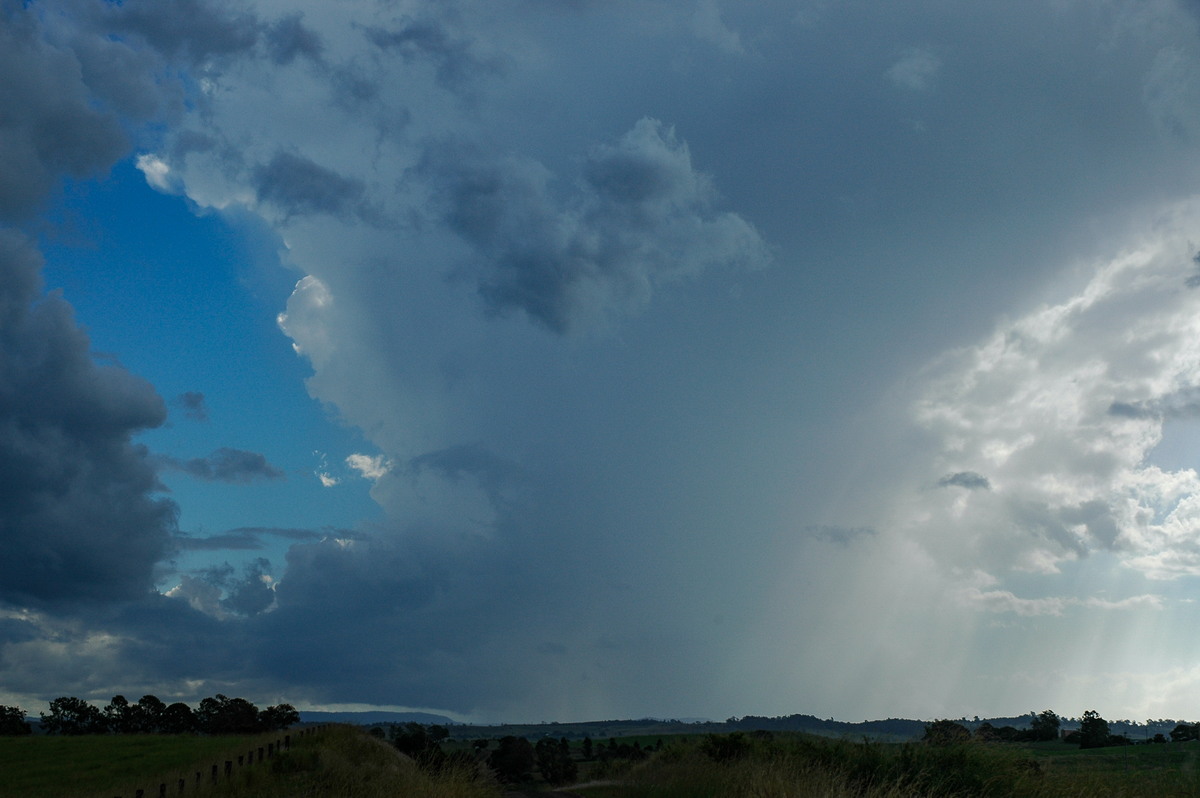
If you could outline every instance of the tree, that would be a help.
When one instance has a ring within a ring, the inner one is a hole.
[[[524,738],[512,736],[505,736],[499,740],[497,749],[489,755],[488,763],[501,781],[512,783],[528,780],[535,763],[535,748]]]
[[[113,733],[120,734],[130,734],[139,730],[137,717],[138,711],[138,705],[129,703],[123,695],[118,694],[114,696],[103,711],[108,730]]]
[[[1031,724],[1031,729],[1034,739],[1040,741],[1048,741],[1058,739],[1061,720],[1057,714],[1050,710],[1046,710],[1033,717]]]
[[[291,704],[283,704],[270,706],[258,713],[258,724],[261,731],[276,731],[285,729],[299,722],[299,713]]]
[[[948,720],[937,720],[933,723],[925,727],[923,740],[931,745],[946,746],[969,741],[971,737],[970,731],[960,723]]]
[[[31,725],[25,721],[25,713],[17,706],[0,705],[0,736],[19,736],[31,734]]]
[[[43,729],[49,734],[76,735],[105,733],[107,726],[105,718],[100,709],[87,702],[75,697],[59,697],[49,703],[50,714],[39,713]]]
[[[137,731],[144,733],[156,733],[161,731],[165,711],[167,707],[157,696],[147,694],[140,698],[137,705],[138,710],[136,718],[137,724]]]
[[[571,756],[568,743],[566,738],[557,741],[549,737],[539,739],[535,747],[535,754],[538,770],[546,781],[553,785],[561,785],[575,780],[577,776],[577,766]]]
[[[198,730],[211,735],[230,734],[250,734],[258,731],[258,710],[255,705],[241,698],[229,698],[221,694],[203,699],[194,713]]]
[[[192,710],[187,704],[180,702],[175,702],[165,708],[161,717],[159,731],[165,734],[188,734],[196,731],[196,721]]]
[[[1200,739],[1200,724],[1192,724],[1180,723],[1169,733],[1172,741],[1180,742]]]
[[[1081,720],[1080,729],[1080,748],[1094,748],[1106,746],[1109,740],[1109,724],[1096,711],[1090,710],[1085,712]]]

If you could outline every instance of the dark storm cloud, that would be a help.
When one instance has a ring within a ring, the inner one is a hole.
[[[281,152],[276,154],[268,164],[258,167],[254,173],[254,185],[260,200],[272,203],[288,216],[312,213],[323,213],[341,217],[352,212],[362,213],[361,204],[365,187],[360,181],[344,177],[301,156]]]
[[[271,536],[296,541],[314,541],[326,536],[313,530],[260,527],[241,527],[216,535],[198,538],[182,535],[175,537],[172,542],[177,549],[192,551],[247,550],[258,550],[263,548],[262,536]]]
[[[937,483],[939,487],[948,487],[952,486],[964,488],[970,490],[991,490],[990,481],[985,477],[975,472],[969,471],[964,472],[958,472],[942,477]]]
[[[258,558],[254,562],[247,564],[240,578],[227,580],[224,584],[227,594],[221,602],[222,609],[244,616],[252,616],[264,611],[274,603],[275,593],[272,587],[273,582],[270,577],[270,562],[263,558]]]
[[[1130,402],[1113,402],[1108,409],[1109,415],[1132,419],[1148,419],[1191,418],[1200,416],[1200,388],[1189,387],[1168,395],[1149,400]]]
[[[433,20],[410,21],[395,29],[372,27],[365,29],[364,33],[368,41],[382,49],[398,52],[407,62],[428,61],[434,65],[437,82],[445,88],[454,91],[463,90],[477,75],[499,72],[501,63],[494,59],[483,59],[476,55],[471,41],[453,36],[439,21]]]
[[[655,120],[643,119],[616,145],[595,148],[586,165],[581,191],[564,204],[552,195],[550,175],[536,162],[514,158],[486,160],[479,152],[452,145],[433,149],[422,170],[437,184],[447,223],[482,255],[480,292],[493,310],[519,309],[554,332],[566,333],[610,312],[629,312],[646,303],[656,284],[716,266],[760,267],[769,261],[768,250],[755,229],[737,214],[715,210],[716,196],[707,176],[694,170],[687,146],[671,130]]]
[[[427,471],[435,472],[454,481],[470,478],[486,491],[493,504],[497,502],[503,490],[520,476],[520,470],[517,465],[500,457],[478,444],[469,444],[450,447],[421,455],[410,460],[409,467],[416,472]]]
[[[1143,403],[1112,402],[1108,410],[1109,414],[1115,416],[1134,419],[1139,419],[1156,417],[1158,414],[1149,408]]]
[[[200,538],[195,538],[182,535],[174,538],[172,542],[178,550],[185,551],[257,550],[263,549],[263,544],[257,536],[250,533],[235,530],[226,533]]]
[[[104,171],[123,154],[129,144],[115,116],[97,107],[83,80],[79,60],[72,51],[47,43],[31,12],[16,2],[0,2],[0,207],[0,220],[20,219],[32,211],[63,174],[82,178]]]
[[[176,399],[176,404],[184,409],[185,415],[192,420],[204,422],[208,420],[208,412],[204,394],[200,392],[189,391],[179,395]]]
[[[159,462],[168,467],[185,473],[201,480],[237,483],[246,483],[261,479],[279,479],[285,477],[284,472],[272,466],[263,454],[225,447],[216,450],[207,457],[184,460],[160,456]]]
[[[302,13],[297,12],[281,18],[266,29],[265,37],[272,60],[279,65],[288,64],[301,55],[314,61],[319,61],[324,48],[320,36],[310,28],[304,25]]]
[[[87,336],[76,326],[70,306],[56,295],[39,297],[40,256],[19,235],[0,231],[0,532],[0,598],[19,603],[81,599],[104,600],[133,597],[151,589],[151,569],[167,549],[177,510],[171,502],[152,496],[161,489],[144,448],[130,443],[132,434],[162,424],[166,407],[150,385],[116,366],[94,364]]]
[[[117,30],[138,35],[156,50],[169,57],[199,62],[212,57],[233,55],[248,51],[256,45],[264,27],[255,15],[236,9],[233,4],[216,0],[176,0],[166,3],[153,0],[128,0],[120,5],[107,5],[104,23]]]
[[[877,530],[870,528],[860,527],[852,528],[833,525],[816,525],[805,528],[805,532],[815,538],[837,544],[844,547],[848,547],[857,540],[877,535]]]

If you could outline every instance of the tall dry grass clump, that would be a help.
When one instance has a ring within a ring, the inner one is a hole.
[[[359,728],[334,726],[321,734],[305,740],[278,756],[266,766],[245,770],[230,782],[213,788],[210,794],[215,798],[353,798],[394,798],[398,796],[421,796],[425,798],[501,798],[501,790],[487,773],[472,765],[453,765],[429,773],[390,745],[369,735]]]
[[[631,769],[619,794],[642,798],[920,798],[960,796],[1038,798],[1046,794],[1040,766],[1008,750],[972,745],[937,747],[918,744],[896,745],[830,740],[806,737],[764,738],[724,735],[673,745],[650,760]]]

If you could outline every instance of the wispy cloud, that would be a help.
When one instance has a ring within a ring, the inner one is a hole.
[[[185,473],[200,480],[234,483],[247,483],[259,480],[272,480],[285,478],[284,472],[269,463],[263,454],[225,447],[216,450],[206,457],[186,460],[159,455],[156,459],[162,466]]]

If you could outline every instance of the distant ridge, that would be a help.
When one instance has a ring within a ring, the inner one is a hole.
[[[364,725],[381,725],[413,722],[446,725],[455,739],[487,739],[510,735],[534,738],[549,736],[576,739],[587,737],[598,739],[614,737],[764,731],[796,731],[830,737],[887,741],[920,740],[929,721],[899,718],[848,722],[802,714],[776,717],[749,716],[730,718],[724,721],[665,719],[651,718],[578,722],[550,722],[519,724],[474,724],[458,722],[442,715],[416,712],[300,712],[304,722],[337,722]],[[1112,733],[1126,735],[1135,740],[1148,739],[1155,733],[1168,734],[1178,721],[1162,719],[1146,723],[1138,723],[1125,720],[1109,720]],[[971,731],[986,722],[996,727],[1011,726],[1020,729],[1028,729],[1034,714],[969,720],[964,718],[955,720]],[[1079,728],[1078,719],[1063,717],[1061,728],[1066,731]]]
[[[432,713],[412,712],[368,711],[351,712],[300,711],[301,723],[344,723],[362,725],[406,723],[414,722],[426,725],[434,724],[447,725],[455,725],[457,722],[448,717]]]

